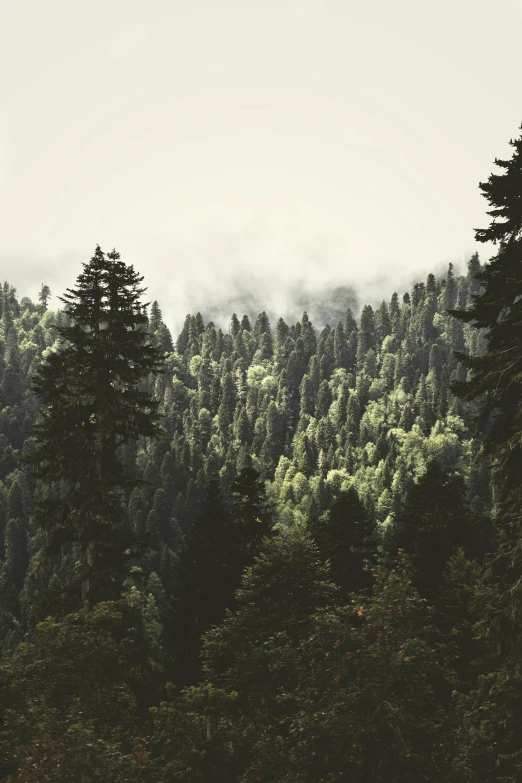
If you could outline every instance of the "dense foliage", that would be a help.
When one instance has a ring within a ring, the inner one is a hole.
[[[444,279],[431,274],[410,291],[354,313],[348,306],[342,319],[315,329],[306,312],[297,323],[233,315],[227,330],[189,314],[175,343],[155,301],[148,312],[139,300],[141,278],[114,253],[96,252],[57,312],[47,310],[50,290],[43,285],[36,304],[5,282],[0,300],[0,604],[1,776],[11,783],[52,780],[289,782],[378,781],[516,781],[522,773],[520,624],[517,598],[520,587],[519,375],[520,203],[522,187],[518,141],[504,178],[493,175],[482,191],[506,223],[476,237],[501,241],[499,256],[483,268],[475,252],[464,275],[456,275],[451,264]]]

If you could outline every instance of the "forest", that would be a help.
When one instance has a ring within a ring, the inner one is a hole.
[[[49,309],[50,288],[43,284],[35,300],[17,295],[16,281],[4,282],[0,298],[0,777],[7,783],[169,783],[315,783],[522,782],[522,408],[522,137],[510,142],[514,153],[479,187],[489,205],[490,227],[476,230],[476,242],[494,242],[499,252],[486,263],[474,252],[461,275],[450,264],[444,277],[426,272],[409,290],[355,313],[347,305],[343,317],[316,330],[306,311],[295,324],[259,315],[232,314],[226,330],[197,313],[187,315],[180,334],[172,336],[157,301],[146,303],[144,278],[114,250],[105,254],[98,245],[56,310]]]

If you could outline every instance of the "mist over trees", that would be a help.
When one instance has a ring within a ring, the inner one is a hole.
[[[443,276],[427,271],[409,289],[359,311],[342,290],[323,308],[324,324],[316,329],[306,311],[296,320],[231,312],[227,330],[196,313],[188,314],[178,335],[171,335],[158,302],[143,302],[143,278],[114,251],[106,254],[98,247],[57,311],[48,310],[49,288],[42,283],[35,303],[4,282],[0,302],[0,775],[8,783],[59,781],[213,781],[281,783],[463,781],[519,781],[522,773],[520,429],[522,138],[512,143],[514,154],[480,187],[491,208],[492,225],[476,232],[477,241],[496,241],[499,253],[486,265],[475,252],[462,275],[450,264]]]

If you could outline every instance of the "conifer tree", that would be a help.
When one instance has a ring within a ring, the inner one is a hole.
[[[448,665],[443,640],[433,622],[433,611],[413,588],[411,569],[404,555],[393,572],[378,566],[372,597],[357,595],[349,606],[316,612],[309,638],[298,646],[273,644],[272,669],[277,673],[295,671],[299,685],[285,688],[280,703],[288,705],[290,727],[285,736],[273,726],[255,746],[255,759],[252,765],[261,781],[277,771],[277,780],[313,783],[320,781],[355,781],[362,783],[437,783],[448,778],[452,767],[452,730],[447,711],[453,675]]]
[[[442,469],[438,463],[432,463],[428,467],[427,471],[411,489],[406,498],[402,509],[398,514],[393,530],[388,533],[386,544],[391,554],[396,555],[399,549],[409,555],[416,574],[416,585],[422,596],[432,600],[437,593],[442,575],[450,558],[459,547],[465,547],[472,555],[479,542],[480,531],[475,529],[472,518],[466,506],[465,488],[463,478],[457,474],[450,474]]]
[[[341,321],[339,321],[336,326],[334,334],[334,350],[335,364],[336,368],[348,368],[350,363],[349,350],[345,337],[343,326]]]
[[[178,669],[178,681],[192,685],[198,678],[200,671],[199,655],[201,648],[201,636],[213,625],[221,621],[227,606],[231,605],[234,591],[238,587],[229,569],[232,545],[228,534],[230,529],[230,516],[223,499],[220,483],[216,475],[209,475],[206,482],[204,498],[187,538],[187,545],[180,555],[180,588],[177,597],[176,638]]]
[[[454,382],[454,390],[466,400],[479,400],[481,410],[476,427],[484,433],[485,451],[491,461],[497,526],[499,533],[498,549],[490,556],[477,596],[482,615],[476,630],[484,645],[482,672],[477,687],[462,703],[462,756],[470,778],[477,781],[514,781],[520,779],[522,764],[520,729],[522,718],[522,555],[522,421],[520,395],[522,372],[522,213],[520,206],[522,195],[522,136],[509,142],[514,149],[511,160],[494,160],[503,173],[492,173],[487,182],[478,185],[492,208],[487,212],[493,219],[489,227],[475,230],[476,241],[499,244],[498,254],[477,274],[477,259],[473,259],[473,276],[482,288],[473,294],[468,311],[451,311],[454,316],[478,329],[485,330],[486,352],[480,356],[457,355],[470,374],[469,380]]]
[[[124,473],[119,457],[121,446],[139,437],[156,435],[159,431],[158,403],[139,387],[142,380],[161,367],[161,353],[146,341],[144,306],[140,302],[142,278],[113,251],[107,255],[97,246],[95,253],[78,278],[76,287],[61,297],[70,326],[56,327],[61,339],[58,350],[50,354],[35,374],[32,389],[40,404],[40,419],[34,429],[35,449],[23,458],[24,463],[33,466],[38,480],[49,492],[35,507],[35,520],[46,535],[48,556],[66,542],[78,542],[81,554],[80,572],[83,606],[89,609],[102,587],[115,589],[115,571],[130,543],[124,524],[123,492],[137,483]]]
[[[267,501],[264,484],[258,471],[253,467],[250,455],[247,455],[244,466],[238,473],[231,486],[231,522],[236,531],[237,550],[240,556],[238,560],[240,571],[238,579],[246,566],[250,564],[253,558],[257,553],[262,540],[270,533],[271,511]]]
[[[151,333],[155,332],[159,329],[163,322],[161,310],[156,299],[151,305],[151,313],[149,319],[148,326]]]
[[[10,327],[6,337],[5,369],[2,380],[2,395],[6,405],[12,406],[20,404],[22,396],[23,385],[21,361],[17,335],[14,328]]]
[[[318,520],[313,520],[309,526],[310,532],[316,543],[323,558],[330,561],[332,580],[343,589],[343,596],[346,600],[347,593],[359,590],[370,585],[372,576],[364,568],[376,549],[375,524],[361,502],[356,490],[352,485],[349,489],[342,491],[332,504],[326,515]]]
[[[362,365],[367,352],[370,348],[374,348],[376,343],[375,322],[373,309],[370,305],[366,305],[363,309],[361,316],[358,334],[357,359],[357,365],[360,369]]]
[[[42,284],[38,297],[40,304],[41,311],[44,312],[47,310],[48,300],[51,295],[50,287],[46,285]]]
[[[230,328],[230,332],[233,337],[237,337],[240,331],[241,327],[239,320],[237,317],[236,313],[233,313],[231,320]]]
[[[285,665],[286,650],[291,649],[296,652],[310,633],[314,612],[337,601],[337,588],[330,580],[327,566],[321,563],[316,547],[302,526],[297,527],[265,541],[253,564],[246,570],[236,597],[237,609],[227,613],[224,622],[206,635],[204,646],[204,668],[207,678],[214,684],[228,692],[239,692],[235,708],[235,729],[224,741],[237,740],[238,763],[244,768],[254,761],[267,736],[286,735],[290,715],[297,707],[295,700],[288,696],[297,685],[299,673],[293,663]],[[275,670],[271,662],[279,659],[279,664]]]
[[[381,342],[387,336],[391,334],[392,328],[388,307],[384,299],[375,314],[375,324],[377,333]]]

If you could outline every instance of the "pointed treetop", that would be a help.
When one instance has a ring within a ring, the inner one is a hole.
[[[505,171],[501,174],[491,173],[486,183],[478,183],[482,194],[493,208],[486,213],[494,218],[491,224],[487,229],[475,229],[475,239],[480,242],[509,243],[522,235],[522,202],[520,195],[522,188],[522,136],[509,142],[515,151],[512,157],[508,161],[495,158],[494,164]]]

